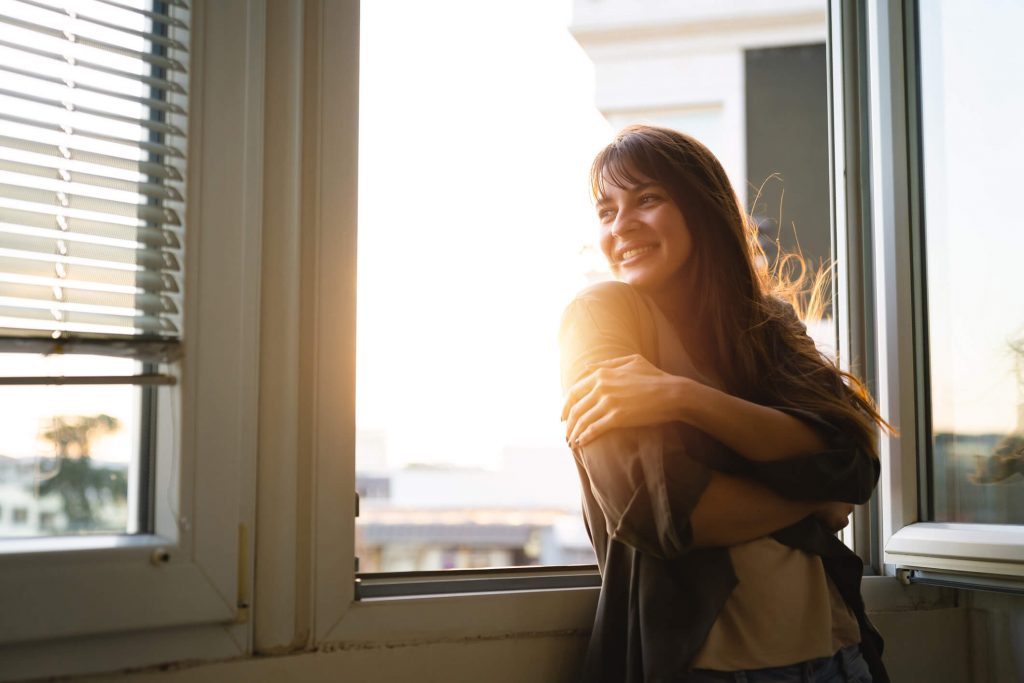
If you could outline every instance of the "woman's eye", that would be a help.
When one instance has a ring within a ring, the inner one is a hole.
[[[608,220],[612,216],[612,211],[609,209],[603,209],[598,212],[598,216],[599,220],[604,221]]]
[[[651,201],[655,201],[660,198],[655,194],[648,193],[641,196],[639,201],[643,204],[644,203],[650,203]]]

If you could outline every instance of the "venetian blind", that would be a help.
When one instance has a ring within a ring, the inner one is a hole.
[[[118,348],[122,355],[146,356],[158,341],[164,357],[181,336],[184,159],[186,120],[187,8],[182,1],[120,0],[4,0],[0,5],[0,337],[9,345],[50,345]]]

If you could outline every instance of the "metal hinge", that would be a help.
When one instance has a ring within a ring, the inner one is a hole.
[[[356,519],[360,516],[360,495],[357,490],[355,493],[355,509],[354,511]]]

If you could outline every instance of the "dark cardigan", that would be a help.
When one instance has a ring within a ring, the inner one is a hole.
[[[761,464],[746,460],[699,430],[680,424],[616,430],[573,452],[581,482],[585,520],[598,560],[602,583],[593,630],[585,661],[583,680],[587,683],[650,683],[681,681],[737,582],[727,548],[692,548],[689,517],[714,470],[755,480],[789,498],[866,502],[878,479],[879,463],[834,428],[806,411],[774,406],[817,427],[825,438],[829,449],[812,455]],[[648,303],[625,284],[605,283],[582,293],[568,308],[561,327],[563,385],[568,388],[582,373],[588,362],[640,352],[658,366],[658,348],[644,348],[644,341],[653,338]],[[888,678],[881,661],[882,639],[866,617],[860,587],[863,565],[860,559],[815,518],[809,518],[772,534],[781,543],[821,557],[825,570],[860,623],[861,649],[876,683],[887,683]]]

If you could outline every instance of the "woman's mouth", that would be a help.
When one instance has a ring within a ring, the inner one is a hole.
[[[620,264],[626,264],[632,261],[637,260],[646,254],[656,249],[656,245],[646,245],[646,246],[631,248],[624,251],[620,254]]]

